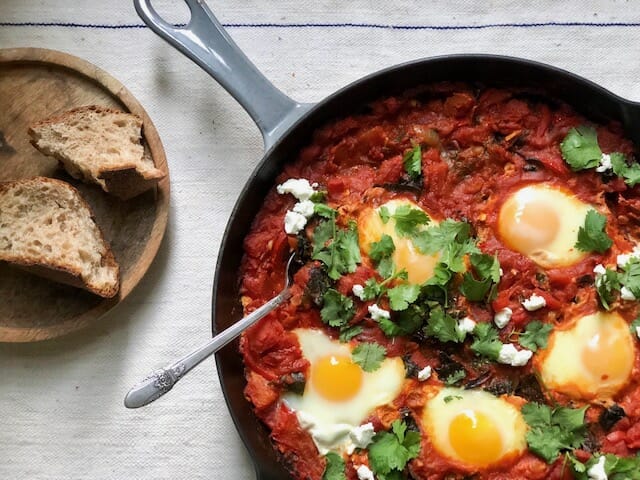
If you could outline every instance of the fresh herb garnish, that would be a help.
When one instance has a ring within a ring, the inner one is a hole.
[[[580,227],[578,233],[578,239],[575,245],[576,248],[582,251],[589,252],[594,251],[599,253],[603,253],[611,247],[613,243],[612,239],[608,236],[605,230],[606,220],[606,216],[601,214],[594,210],[590,210],[586,216],[584,226]]]
[[[355,222],[351,221],[346,229],[338,229],[334,219],[321,221],[314,231],[314,237],[313,241],[314,245],[312,255],[314,259],[322,261],[327,267],[327,271],[330,278],[334,280],[339,279],[343,274],[354,272],[360,260],[360,250],[358,242],[358,234]]]
[[[585,437],[584,415],[587,408],[586,406],[580,409],[574,409],[566,407],[552,407],[532,402],[523,405],[521,411],[526,422],[530,428],[526,435],[527,442],[531,451],[549,463],[553,463],[562,451],[569,451],[580,447]]]
[[[395,250],[395,246],[392,237],[386,234],[383,234],[378,242],[372,242],[370,245],[369,256],[374,262],[378,263],[383,259],[391,256]]]
[[[363,327],[357,325],[347,327],[342,328],[339,336],[339,340],[341,343],[345,343],[358,335],[363,332]]]
[[[459,395],[446,395],[443,400],[445,403],[449,403],[454,400],[458,400],[463,399],[463,397]]]
[[[478,302],[483,300],[492,301],[497,293],[497,285],[500,279],[500,265],[497,256],[493,256],[479,253],[472,253],[469,258],[475,276],[470,272],[465,272],[462,283],[459,288],[461,293],[469,300]]]
[[[571,167],[575,171],[598,167],[602,156],[602,152],[598,144],[596,130],[591,127],[583,125],[570,130],[561,144],[561,150],[563,158]]]
[[[374,342],[370,343],[360,343],[352,352],[352,360],[361,367],[364,372],[371,372],[377,370],[380,366],[386,355],[386,349],[380,345]]]
[[[525,331],[521,333],[518,339],[519,344],[523,347],[534,352],[539,348],[546,348],[548,340],[548,337],[553,328],[551,325],[543,323],[537,320],[531,322],[526,326]]]
[[[343,458],[338,454],[333,452],[329,452],[325,457],[326,461],[326,465],[322,480],[346,480],[345,469],[345,462]]]
[[[395,230],[399,237],[410,237],[418,232],[422,225],[426,225],[430,222],[430,218],[422,209],[413,207],[407,204],[402,204],[397,206],[397,207],[391,216],[395,222]]]
[[[376,434],[368,448],[368,454],[371,467],[377,478],[384,480],[389,480],[397,478],[397,472],[402,472],[409,460],[418,456],[420,449],[420,436],[418,432],[414,431],[407,431],[407,426],[405,422],[397,420],[392,423],[392,432],[383,431]]]
[[[621,284],[631,291],[636,298],[640,298],[640,259],[636,258],[631,258],[626,264],[622,266],[622,272],[618,277]]]
[[[620,290],[619,274],[614,270],[606,268],[604,273],[596,273],[595,280],[595,285],[601,304],[606,310],[610,310],[611,304],[616,298],[615,292]]]
[[[466,372],[462,369],[453,372],[447,377],[444,380],[445,385],[448,386],[453,386],[463,380],[466,376]]]
[[[608,480],[640,480],[640,452],[634,456],[626,457],[621,457],[611,454],[604,455],[605,458],[604,467]],[[588,480],[591,478],[587,473],[591,467],[600,462],[601,455],[593,455],[584,465],[571,455],[569,455],[576,480]]]
[[[345,327],[355,314],[355,307],[352,299],[343,295],[336,290],[330,288],[325,293],[323,297],[324,304],[320,313],[322,321],[332,327]]]
[[[391,311],[402,311],[407,309],[410,304],[416,301],[420,293],[420,288],[418,285],[410,284],[400,284],[388,290],[387,294],[389,298]]]
[[[444,343],[451,342],[459,343],[465,340],[466,333],[459,330],[457,320],[450,315],[439,305],[437,305],[430,310],[427,323],[423,330],[424,334],[429,337],[433,337]]]
[[[615,174],[625,179],[625,183],[632,187],[639,183],[640,183],[640,164],[635,163],[628,165],[624,155],[618,152],[610,153],[610,155],[613,171]]]
[[[411,179],[415,179],[419,178],[422,173],[422,155],[421,146],[418,144],[413,147],[413,149],[405,153],[403,159],[403,165],[405,170]]]
[[[498,332],[490,323],[478,323],[472,333],[475,338],[471,346],[471,348],[476,354],[494,361],[498,359],[499,354],[503,344],[500,340]]]

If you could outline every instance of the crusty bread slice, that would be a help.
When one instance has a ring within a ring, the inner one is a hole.
[[[86,106],[71,110],[61,115],[40,121],[29,128],[32,144],[43,153],[58,159],[70,175],[89,183],[96,183],[106,191],[124,199],[131,198],[154,186],[165,174],[154,166],[152,158],[146,153],[141,141],[142,120],[136,115],[98,106]]]
[[[0,259],[56,281],[83,288],[103,297],[112,298],[119,290],[119,267],[99,228],[94,221],[92,211],[76,189],[64,181],[41,177],[0,183]]]

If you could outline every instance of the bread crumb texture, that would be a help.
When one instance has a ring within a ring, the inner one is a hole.
[[[133,169],[139,174],[142,180],[161,179],[165,174],[154,166],[153,159],[146,153],[142,144],[142,121],[137,115],[97,106],[86,106],[71,110],[61,115],[41,121],[33,125],[29,130],[33,145],[45,155],[53,156],[59,160],[70,175],[83,181],[100,185],[107,192],[107,185],[100,175],[104,172]]]
[[[112,297],[117,293],[119,286],[119,267],[99,228],[94,221],[92,212],[77,190],[63,181],[41,177],[0,184],[0,260],[27,267],[39,266],[56,271],[50,278],[79,286],[104,297]],[[65,281],[65,275],[69,275],[71,281]]]

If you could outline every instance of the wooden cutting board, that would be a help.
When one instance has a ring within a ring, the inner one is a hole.
[[[79,289],[55,283],[26,273],[0,262],[0,342],[27,342],[53,338],[78,329],[96,320],[126,297],[142,278],[157,253],[167,224],[169,204],[169,178],[164,150],[155,127],[141,105],[123,85],[108,74],[84,60],[58,51],[30,48],[0,49],[0,182],[41,175],[63,179],[76,187],[93,209],[96,220],[120,265],[121,285],[119,294],[114,299],[104,299]],[[142,118],[144,143],[158,168],[168,173],[155,189],[127,201],[123,201],[104,193],[100,187],[82,183],[72,178],[59,168],[57,161],[40,153],[29,143],[28,126],[37,121],[82,105],[100,105],[134,113]]]

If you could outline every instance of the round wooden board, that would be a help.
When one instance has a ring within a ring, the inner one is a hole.
[[[79,289],[55,283],[29,274],[4,264],[0,264],[0,342],[28,342],[53,338],[78,329],[97,319],[127,296],[142,278],[157,253],[167,224],[169,205],[169,178],[164,150],[155,127],[140,104],[124,86],[105,72],[81,59],[58,51],[30,48],[0,49],[0,182],[39,175],[60,178],[75,186],[93,209],[96,220],[120,265],[121,285],[119,294],[114,299],[104,299]],[[58,168],[57,161],[40,153],[29,143],[28,126],[37,121],[82,105],[100,105],[134,113],[143,118],[143,138],[157,168],[167,173],[156,188],[128,201],[122,201],[105,193],[97,186],[80,183]]]

